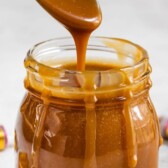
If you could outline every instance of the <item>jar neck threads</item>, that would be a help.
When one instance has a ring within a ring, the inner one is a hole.
[[[102,65],[105,67],[109,67],[109,69],[103,70],[87,70],[83,72],[72,70],[64,69],[64,65],[65,65],[69,62],[75,62],[75,46],[71,38],[60,38],[44,42],[37,45],[32,49],[28,53],[27,57],[25,60],[25,66],[27,70],[27,76],[25,82],[25,87],[28,89],[32,89],[36,91],[41,93],[45,90],[46,92],[50,94],[49,97],[56,97],[72,99],[80,99],[84,97],[89,94],[94,94],[98,98],[117,98],[115,97],[124,98],[128,98],[127,90],[131,88],[132,96],[136,96],[145,90],[150,88],[151,86],[150,76],[151,70],[149,63],[147,54],[145,50],[139,46],[128,41],[120,39],[112,39],[106,38],[96,37],[90,39],[88,46],[87,52],[87,56],[86,64],[92,62],[95,68],[97,64]],[[91,88],[85,87],[86,83],[88,80],[88,76],[91,76],[90,80],[93,86],[90,85]]]

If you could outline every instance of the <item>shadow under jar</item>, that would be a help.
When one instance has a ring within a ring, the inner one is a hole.
[[[125,40],[108,38],[94,37],[89,40],[86,61],[86,71],[82,72],[76,71],[76,63],[75,46],[71,38],[60,38],[44,42],[37,45],[29,51],[25,60],[25,66],[27,71],[27,75],[25,81],[25,86],[27,92],[23,100],[17,120],[15,135],[16,167],[29,168],[110,168],[158,168],[158,152],[160,144],[162,143],[157,116],[149,95],[149,90],[151,86],[150,75],[151,69],[146,51],[142,47]]]

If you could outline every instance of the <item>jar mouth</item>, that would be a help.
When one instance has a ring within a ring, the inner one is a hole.
[[[98,37],[90,37],[90,40],[99,41],[100,43],[95,45],[89,44],[88,45],[88,50],[104,51],[109,53],[113,53],[115,52],[121,54],[126,57],[131,59],[134,61],[130,64],[125,64],[115,67],[115,69],[123,71],[126,71],[130,69],[135,69],[141,65],[145,63],[144,62],[148,61],[148,55],[145,49],[138,45],[127,40],[118,38],[101,37],[97,36]],[[68,51],[69,50],[76,50],[75,45],[74,43],[62,45],[61,42],[69,41],[69,39],[72,43],[73,41],[72,37],[60,37],[58,38],[52,39],[39,43],[34,46],[28,51],[27,56],[25,60],[25,67],[27,68],[31,68],[31,70],[33,70],[38,73],[39,67],[43,67],[49,70],[50,71],[65,71],[68,73],[78,73],[78,74],[91,72],[89,71],[91,70],[79,71],[75,70],[71,70],[57,66],[53,67],[44,63],[44,62],[39,61],[38,58],[40,54],[43,55],[48,52],[54,52],[54,49],[56,53],[60,52],[64,50]],[[91,71],[98,72],[109,73],[109,72],[114,70],[113,67],[112,69],[100,70],[93,70]],[[37,65],[35,66],[28,67],[26,64],[27,59],[28,60],[32,61],[33,65]],[[54,44],[54,43],[58,46],[47,48],[44,47],[48,45],[49,44]],[[43,48],[42,50],[40,49]]]
[[[80,93],[80,98],[83,97],[83,98],[87,95],[93,94],[100,98],[107,97],[120,97],[130,95],[126,93],[131,89],[132,94],[136,95],[145,89],[149,89],[151,85],[148,78],[151,72],[151,66],[150,68],[147,52],[143,48],[138,45],[126,40],[117,38],[97,37],[91,37],[88,44],[86,56],[86,63],[93,62],[97,61],[104,66],[111,67],[104,70],[100,69],[94,70],[78,71],[64,68],[61,64],[66,64],[73,60],[76,65],[76,48],[73,39],[70,37],[62,37],[43,42],[36,45],[31,49],[28,52],[27,56],[25,60],[25,66],[27,70],[27,78],[24,86],[28,89],[32,88],[40,93],[45,92],[49,93],[54,97],[60,97],[73,99],[78,99]],[[86,84],[92,82],[92,85],[88,85]],[[105,95],[101,95],[105,93]]]

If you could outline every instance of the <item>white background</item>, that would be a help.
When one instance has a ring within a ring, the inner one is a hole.
[[[25,71],[23,65],[23,61],[29,48],[37,43],[51,38],[65,36],[69,36],[69,33],[58,23],[51,17],[37,4],[35,0],[0,0],[0,123],[6,127],[8,134],[12,137],[18,109],[25,91],[23,85],[23,80],[25,76]],[[148,52],[150,57],[150,61],[153,68],[152,78],[153,84],[151,91],[151,96],[159,116],[168,114],[168,0],[99,0],[103,14],[103,21],[99,29],[94,32],[93,35],[124,38],[130,40],[143,46]],[[14,168],[14,157],[13,150],[9,148],[4,152],[0,153],[0,168]],[[161,153],[161,163],[160,168],[164,168],[168,167],[168,164],[166,164],[164,158],[168,157],[168,147],[163,147]]]

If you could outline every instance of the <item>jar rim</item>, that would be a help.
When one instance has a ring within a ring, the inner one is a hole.
[[[38,73],[39,67],[43,68],[43,67],[50,71],[51,72],[55,71],[59,71],[63,72],[66,71],[66,73],[70,73],[70,74],[75,72],[77,74],[81,74],[86,73],[91,71],[88,70],[84,71],[70,70],[58,67],[52,67],[39,62],[38,60],[34,58],[35,54],[35,50],[42,45],[46,45],[48,43],[56,41],[65,40],[69,40],[73,38],[69,36],[70,37],[66,36],[68,37],[59,37],[44,41],[35,45],[28,51],[27,56],[25,60],[25,62],[28,60],[32,61],[34,63],[31,65],[35,65],[37,66],[32,66],[30,67],[30,64],[28,67],[25,63],[25,67],[28,68],[32,68],[30,69]],[[110,41],[121,42],[129,45],[135,47],[140,54],[141,54],[141,58],[133,65],[129,65],[122,67],[116,67],[115,69],[119,70],[120,71],[126,71],[131,68],[135,68],[142,64],[147,60],[147,62],[149,58],[147,53],[145,49],[139,45],[132,42],[131,41],[119,38],[113,38],[101,36],[93,36],[89,38],[93,40],[105,40]],[[93,72],[100,72],[107,73],[112,72],[110,71],[114,69],[111,69],[107,70],[97,70],[99,71],[93,70]]]
[[[129,91],[129,88],[131,88],[131,95],[137,95],[141,93],[145,90],[150,88],[151,84],[149,76],[151,72],[151,68],[148,60],[149,60],[147,53],[142,47],[127,40],[117,38],[97,37],[91,37],[88,46],[89,56],[96,52],[96,60],[97,58],[97,54],[102,54],[104,51],[108,56],[102,57],[102,55],[98,55],[102,64],[112,57],[117,58],[117,62],[121,62],[120,55],[125,57],[124,63],[121,67],[117,67],[111,68],[115,63],[111,62],[116,59],[111,59],[108,63],[111,69],[105,70],[100,70],[94,71],[90,70],[82,71],[78,71],[65,69],[61,67],[55,67],[50,64],[53,56],[55,62],[53,64],[58,64],[58,56],[63,56],[60,54],[68,54],[68,51],[71,51],[74,57],[75,44],[72,45],[72,37],[61,37],[42,42],[36,45],[31,49],[29,51],[25,60],[25,66],[27,70],[27,77],[25,81],[25,87],[29,90],[33,89],[40,93],[45,94],[50,94],[54,97],[70,98],[77,99],[81,98],[80,94],[84,99],[85,95],[96,94],[97,98],[103,97],[102,94],[106,97],[111,97],[111,96],[120,98]],[[86,86],[88,82],[88,74],[90,79],[93,83],[91,91],[90,86]],[[49,55],[49,64],[45,62]],[[126,64],[132,66],[122,66]],[[94,56],[93,63],[94,63],[95,58]],[[44,58],[43,62],[40,60]]]

